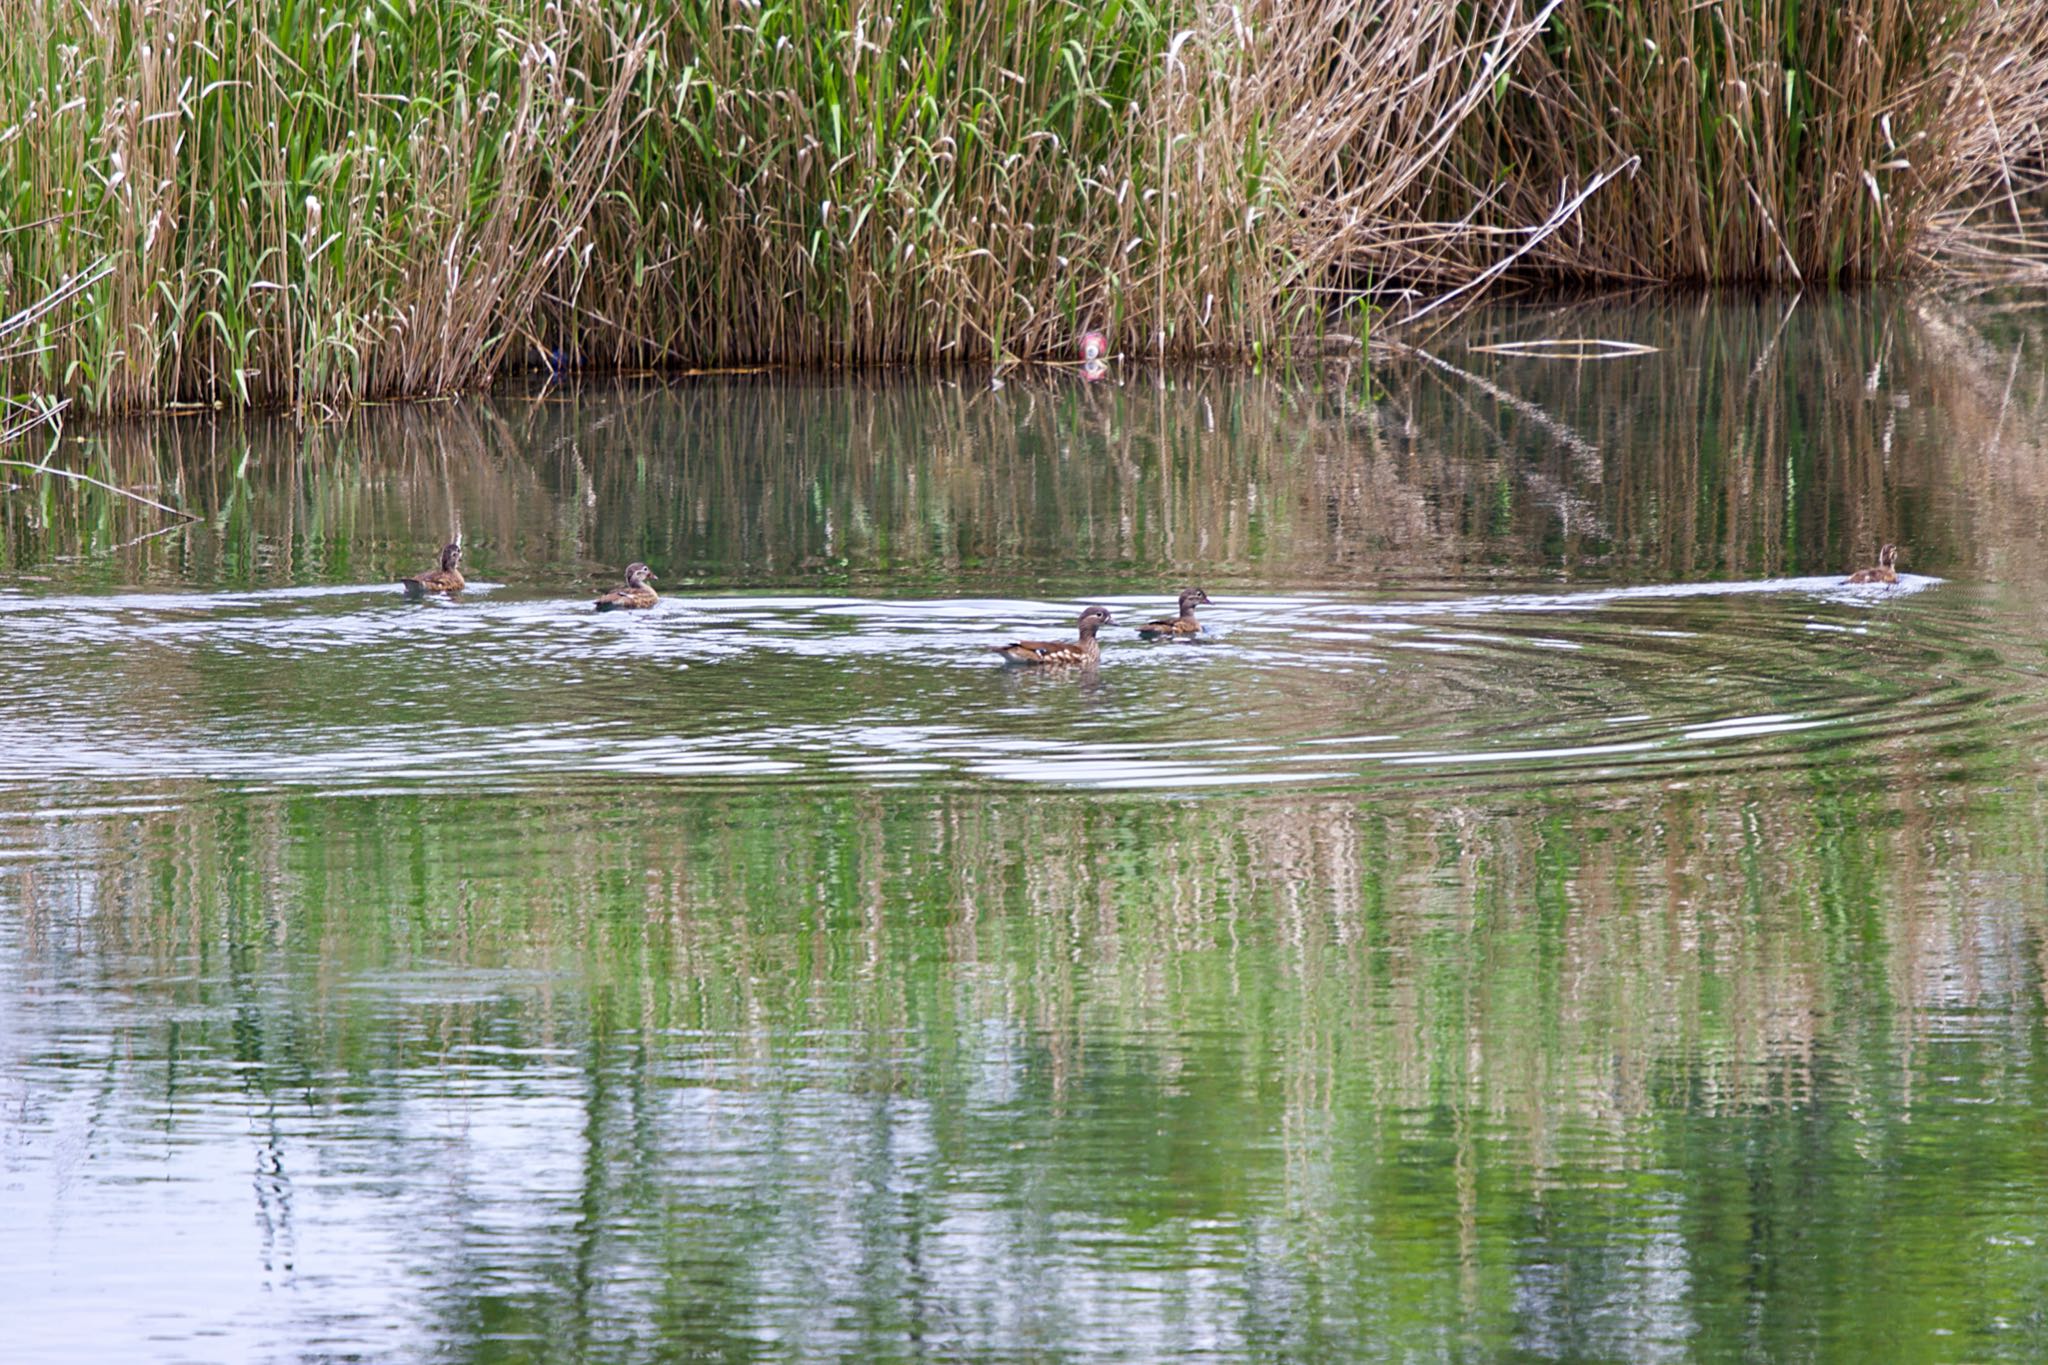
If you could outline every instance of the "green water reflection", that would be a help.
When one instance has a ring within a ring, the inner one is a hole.
[[[183,532],[99,495],[30,489],[2,501],[0,760],[0,1275],[18,1359],[480,1360],[866,1359],[2035,1360],[2048,1353],[2048,680],[2037,586],[2048,474],[2039,324],[1991,305],[1872,298],[1498,311],[1375,374],[955,385],[709,381],[366,412],[339,426],[188,424],[78,436],[104,467],[200,514]],[[1159,596],[1198,574],[1220,601],[1210,647],[1111,645],[1097,679],[1008,677],[979,646],[1086,596]],[[1567,330],[1663,347],[1623,366],[1504,361],[1467,343]],[[464,603],[407,608],[379,584],[420,567],[452,527],[488,588]],[[577,599],[635,558],[663,572],[665,612],[600,633]],[[1883,537],[1905,544],[1916,591],[1846,599],[1817,580]],[[1666,594],[1775,575],[1784,591]]]

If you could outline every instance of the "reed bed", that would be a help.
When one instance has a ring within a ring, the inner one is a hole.
[[[1816,280],[1899,274],[1947,263],[1987,273],[2036,254],[2017,191],[2042,164],[2048,89],[2048,2],[1860,0],[1819,13],[1791,0],[1743,7],[1291,0],[1252,5],[1021,0],[999,6],[787,0],[648,5],[626,0],[406,0],[346,8],[299,0],[27,0],[0,34],[0,292],[38,298],[105,258],[114,269],[75,300],[77,326],[0,357],[0,389],[61,394],[99,412],[194,402],[309,407],[473,389],[515,366],[982,363],[1071,355],[1077,334],[1099,328],[1125,353],[1169,356],[1367,342],[1506,277]]]
[[[1502,101],[1456,150],[1463,185],[1446,203],[1495,189],[1494,209],[1507,223],[1543,213],[1554,203],[1558,185],[1573,183],[1627,155],[1640,156],[1640,171],[1585,203],[1527,267],[1563,278],[1698,282],[1841,283],[1963,267],[2005,273],[2039,267],[2042,236],[2018,205],[2040,162],[2048,102],[2048,5],[1980,0],[1853,0],[1825,6],[1766,0],[1752,5],[1578,4],[1561,7],[1541,42],[1527,50]]]

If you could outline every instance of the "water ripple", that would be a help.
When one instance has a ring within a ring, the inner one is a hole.
[[[1987,684],[2000,661],[1995,635],[1966,595],[1910,575],[1892,588],[1849,588],[1830,578],[1372,600],[1320,594],[1218,596],[1200,642],[1141,644],[1123,625],[1106,632],[1102,667],[1085,673],[1007,670],[987,647],[1018,634],[1066,634],[1080,603],[1020,599],[887,600],[812,596],[667,596],[651,613],[595,615],[584,602],[488,590],[452,602],[408,604],[386,586],[180,595],[0,596],[0,645],[13,661],[0,766],[7,780],[196,778],[354,790],[373,783],[524,785],[555,775],[730,783],[989,782],[1156,789],[1516,780],[1571,781],[1787,767],[1846,745],[1925,744],[1986,713],[2038,734],[2042,709]],[[1155,595],[1096,597],[1131,622],[1163,608]]]

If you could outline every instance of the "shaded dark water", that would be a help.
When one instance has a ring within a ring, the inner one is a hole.
[[[2048,1354],[2048,805],[2044,798],[2048,352],[2033,313],[2003,303],[1867,298],[1499,310],[1372,374],[1013,376],[1002,386],[705,378],[361,413],[338,425],[191,422],[72,435],[65,458],[200,514],[184,530],[119,499],[34,484],[0,502],[0,1259],[14,1360],[1001,1358],[2032,1360]],[[1203,644],[1145,644],[1114,626],[1092,674],[1006,671],[987,645],[1067,631],[1085,601],[1142,621],[1195,581],[1215,596]],[[1472,345],[1539,334],[1620,336],[1660,350],[1598,365],[1502,358]],[[453,603],[406,604],[390,584],[459,530],[477,587]],[[654,613],[596,617],[586,603],[635,558],[663,575]],[[1891,589],[1840,585],[1887,538],[1910,572]]]

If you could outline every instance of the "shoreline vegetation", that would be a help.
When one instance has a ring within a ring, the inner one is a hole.
[[[1506,565],[1550,565],[1575,586],[1803,577],[1840,570],[1903,533],[1917,566],[1960,580],[2024,582],[2048,550],[2048,369],[2024,361],[2048,348],[2048,316],[1884,291],[1713,299],[1647,292],[1601,309],[1604,326],[1652,348],[1628,365],[1568,365],[1503,353],[1478,382],[1418,353],[1391,352],[1373,365],[1324,365],[1315,384],[1290,367],[1193,366],[1165,371],[1162,383],[1082,385],[1042,368],[1020,371],[1002,387],[901,381],[896,371],[851,371],[824,383],[588,383],[427,403],[364,404],[336,422],[268,412],[197,421],[109,421],[66,436],[64,457],[103,482],[0,499],[0,567],[78,589],[180,585],[193,573],[235,589],[381,581],[421,569],[439,537],[595,574],[646,559],[683,593],[744,585],[834,596],[1000,595],[1025,582],[1057,595],[1091,580],[1140,583],[1202,575],[1209,585],[1336,580],[1420,592],[1483,580]],[[1508,334],[1525,312],[1468,319],[1471,339]],[[176,523],[106,486],[141,489],[183,510]]]
[[[1857,0],[1834,6],[1272,0],[1262,5],[1021,0],[986,7],[759,0],[654,7],[617,0],[390,0],[345,8],[291,0],[30,0],[0,36],[0,165],[0,313],[27,317],[35,301],[71,292],[66,308],[31,315],[0,354],[0,393],[50,395],[97,414],[201,403],[310,409],[472,390],[527,367],[845,366],[1069,359],[1090,328],[1128,355],[1250,355],[1412,336],[1497,283],[1832,283],[1954,272],[1982,279],[2040,272],[2047,257],[2024,204],[2048,166],[2048,2]]]

